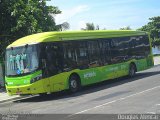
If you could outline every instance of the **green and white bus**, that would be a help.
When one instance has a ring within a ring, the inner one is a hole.
[[[134,76],[136,72],[144,70],[149,68],[153,66],[153,58],[151,48],[151,44],[149,36],[146,32],[138,31],[120,31],[85,31],[63,32],[48,32],[35,34],[27,36],[17,40],[7,47],[6,51],[6,55],[5,76],[7,92],[11,95],[18,94],[42,94],[55,92],[69,89],[72,92],[76,92],[80,87],[99,82],[116,78],[129,75],[130,77]]]

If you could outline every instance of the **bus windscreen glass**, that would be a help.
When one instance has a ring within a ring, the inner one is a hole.
[[[8,49],[7,48],[6,55],[6,70],[5,68],[6,72],[6,76],[14,76],[21,75],[25,74],[30,73],[38,69],[39,65],[38,62],[38,58],[37,49],[36,45],[28,45],[30,46],[25,47],[27,46],[20,47],[16,47]]]

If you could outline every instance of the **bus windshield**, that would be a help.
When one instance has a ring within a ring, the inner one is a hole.
[[[39,66],[37,50],[37,45],[25,45],[27,46],[19,47],[13,47],[9,49],[6,50],[6,70],[5,68],[6,72],[6,76],[17,76],[27,74],[32,72],[38,69]]]

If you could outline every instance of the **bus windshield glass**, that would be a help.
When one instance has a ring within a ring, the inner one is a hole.
[[[13,47],[9,49],[6,50],[6,76],[17,76],[30,73],[33,72],[38,69],[39,65],[38,58],[37,49],[37,45],[25,45],[27,46],[19,47]]]

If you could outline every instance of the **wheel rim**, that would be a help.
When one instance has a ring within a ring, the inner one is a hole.
[[[77,81],[75,80],[71,80],[71,87],[75,89],[77,88]]]
[[[134,66],[132,66],[130,70],[130,76],[134,76],[135,72]]]

